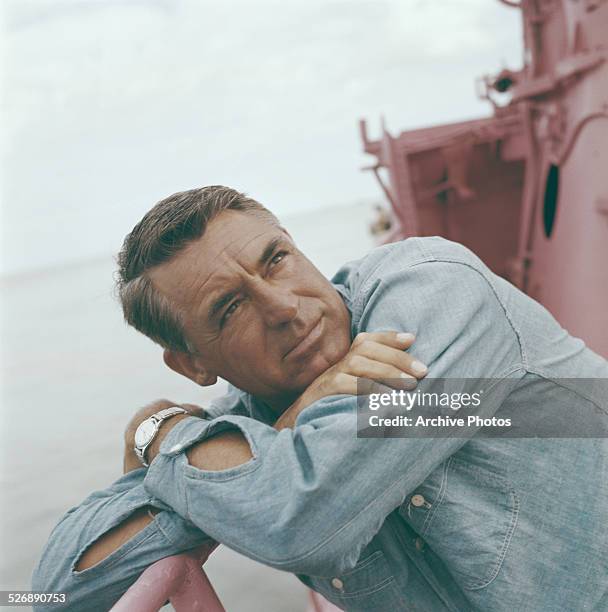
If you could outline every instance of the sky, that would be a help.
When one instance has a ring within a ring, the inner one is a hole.
[[[475,97],[475,78],[520,66],[522,53],[520,13],[493,0],[300,0],[280,1],[238,0],[6,0],[2,1],[2,158],[1,167],[2,275],[9,275],[117,252],[126,233],[157,200],[178,191],[208,184],[226,184],[247,192],[280,215],[383,198],[371,174],[359,170],[371,161],[362,153],[357,121],[367,117],[371,136],[378,135],[383,114],[390,132],[489,115],[489,106]]]

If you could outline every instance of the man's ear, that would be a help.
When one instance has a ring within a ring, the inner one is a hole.
[[[168,367],[178,373],[190,379],[201,386],[208,386],[217,383],[217,375],[210,372],[204,367],[201,357],[187,353],[165,349],[163,353],[163,360]]]

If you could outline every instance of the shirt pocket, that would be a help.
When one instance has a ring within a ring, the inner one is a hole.
[[[392,612],[406,609],[400,595],[395,579],[381,550],[376,550],[358,562],[353,569],[341,575],[328,578],[314,577],[308,577],[307,583],[316,591],[340,608],[352,612]]]
[[[475,590],[484,588],[497,577],[509,547],[517,523],[520,501],[512,485],[505,477],[484,466],[452,457],[435,471],[407,498],[399,510],[404,519],[423,537],[416,542],[418,550],[422,552],[426,543],[444,562],[456,580],[464,589]]]

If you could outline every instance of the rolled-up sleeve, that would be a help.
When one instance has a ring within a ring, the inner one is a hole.
[[[276,568],[309,575],[328,576],[343,573],[355,565],[362,550],[382,526],[385,519],[428,474],[467,441],[461,438],[357,438],[356,397],[343,395],[321,399],[301,412],[294,429],[278,430],[243,416],[226,416],[207,422],[194,418],[184,419],[167,435],[145,478],[145,488],[215,539],[252,558]],[[436,262],[401,272],[387,273],[371,284],[357,314],[363,332],[388,329],[418,332],[414,353],[429,364],[431,376],[467,379],[519,376],[521,356],[515,334],[502,307],[486,281],[477,272],[459,264]],[[252,460],[233,468],[216,472],[200,470],[189,464],[184,449],[230,428],[239,430],[251,446]],[[497,384],[484,403],[487,416],[499,408],[510,387]]]

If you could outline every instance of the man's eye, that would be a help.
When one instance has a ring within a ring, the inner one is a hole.
[[[222,326],[230,316],[235,312],[238,307],[240,303],[240,300],[235,300],[237,301],[232,302],[226,310],[223,315],[221,320]]]
[[[271,258],[270,262],[275,265],[281,262],[284,257],[288,254],[286,251],[279,251]]]

